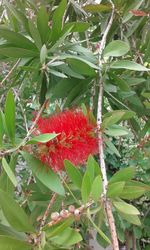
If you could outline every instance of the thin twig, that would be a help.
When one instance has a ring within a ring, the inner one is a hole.
[[[56,199],[57,195],[57,193],[54,193],[47,207],[43,217],[40,225],[40,229],[39,233],[41,233],[42,229],[44,226],[46,222],[46,220],[48,216],[50,209],[54,203]]]
[[[105,48],[107,36],[110,29],[112,25],[115,11],[115,7],[112,1],[110,0],[109,1],[112,7],[112,11],[111,16],[105,31],[103,35],[102,39],[100,43],[98,57],[99,55],[99,80],[100,78],[99,85],[99,94],[98,99],[97,118],[98,137],[99,141],[99,155],[100,163],[103,179],[103,196],[105,208],[106,213],[110,229],[111,234],[112,244],[113,250],[119,250],[118,238],[117,235],[114,219],[112,211],[112,207],[111,203],[107,197],[106,197],[108,182],[107,177],[106,166],[104,158],[104,150],[102,136],[101,128],[102,122],[102,113],[103,93],[104,90],[103,85],[103,79],[101,71],[102,65],[102,56],[104,48]]]
[[[2,87],[4,82],[9,78],[12,73],[19,63],[20,61],[20,59],[17,60],[17,61],[13,66],[8,73],[3,79],[0,83],[0,87]]]

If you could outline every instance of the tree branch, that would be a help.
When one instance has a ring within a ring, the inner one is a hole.
[[[108,221],[111,234],[112,244],[113,250],[119,250],[118,238],[117,235],[114,219],[113,215],[112,210],[111,202],[109,200],[106,196],[108,183],[107,177],[106,166],[104,158],[104,151],[102,135],[101,127],[102,121],[102,113],[103,93],[103,79],[101,71],[102,65],[102,54],[106,44],[106,41],[108,33],[112,25],[115,11],[115,7],[112,1],[110,0],[109,1],[112,7],[112,11],[111,16],[105,31],[101,40],[98,53],[99,59],[99,94],[98,99],[97,118],[98,137],[99,141],[99,156],[101,169],[102,173],[103,181],[103,197],[105,209]]]
[[[8,73],[3,79],[0,83],[0,87],[2,87],[4,82],[7,80],[17,66],[19,64],[20,60],[19,58],[17,61],[13,66]]]

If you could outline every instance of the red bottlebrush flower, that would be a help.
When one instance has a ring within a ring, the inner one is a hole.
[[[65,159],[69,160],[76,165],[80,164],[84,164],[90,154],[96,154],[98,151],[98,140],[95,133],[96,128],[97,127],[90,123],[89,119],[79,110],[73,111],[65,111],[58,114],[53,115],[47,118],[40,117],[37,123],[37,128],[35,132],[36,134],[53,133],[60,133],[56,138],[46,143],[42,144],[38,144],[38,148],[39,148],[37,157],[44,163],[50,166],[54,171],[58,171],[62,170],[64,166],[63,162]]]

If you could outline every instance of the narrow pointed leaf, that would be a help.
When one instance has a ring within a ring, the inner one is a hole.
[[[2,164],[3,168],[5,171],[7,175],[15,187],[16,187],[18,183],[17,184],[17,180],[13,172],[5,159],[4,157],[2,160]]]
[[[96,203],[98,200],[99,200],[102,193],[102,188],[103,190],[102,185],[102,179],[100,175],[98,175],[94,180],[92,184],[91,192],[91,196]]]
[[[49,19],[48,14],[46,10],[45,6],[42,6],[39,11],[37,17],[37,27],[40,34],[40,37],[43,44],[46,44],[47,40],[48,41],[51,31],[49,26],[48,25]]]
[[[145,71],[150,71],[150,69],[147,68],[142,65],[132,61],[126,60],[120,60],[122,61],[117,61],[111,64],[110,67],[110,68],[115,69],[126,69],[136,71],[142,71],[140,72]]]
[[[82,184],[82,176],[80,172],[70,161],[66,160],[65,159],[64,163],[66,171],[70,179],[76,187],[80,189]]]
[[[5,120],[8,133],[9,136],[13,144],[14,144],[15,140],[15,105],[14,96],[11,90],[10,90],[7,95],[5,105]]]
[[[85,172],[82,182],[81,191],[82,200],[85,205],[87,202],[88,202],[91,190],[91,180],[88,172]]]
[[[135,167],[128,167],[123,169],[122,169],[115,173],[110,180],[110,183],[114,182],[125,181],[131,180],[135,175],[136,170]]]
[[[0,203],[3,213],[5,216],[7,220],[12,227],[18,231],[23,232],[34,232],[34,229],[30,223],[28,218],[24,211],[14,199],[7,193],[1,190],[0,191]]]
[[[128,44],[128,43],[125,42],[120,40],[117,40],[113,41],[107,45],[104,51],[104,56],[108,56],[107,57],[109,56],[116,57],[125,55],[129,50],[130,48]]]
[[[34,157],[28,153],[26,152],[22,152],[22,154],[28,165],[28,166],[32,171],[34,176],[35,176],[46,186],[51,190],[61,195],[64,195],[65,193],[63,186],[57,174],[53,172],[50,168],[45,165],[39,160]]]
[[[62,232],[58,235],[52,238],[51,237],[51,241],[60,245],[65,246],[71,246],[76,244],[81,241],[82,241],[82,237],[81,236],[76,230],[69,227],[67,228]]]
[[[112,198],[116,197],[119,197],[123,191],[123,190],[125,186],[125,182],[114,182],[116,183],[111,183],[108,185],[107,196],[107,197],[111,198],[114,197]]]
[[[32,246],[26,242],[24,241],[19,240],[9,236],[1,235],[0,236],[0,250],[22,250],[20,249],[25,250],[31,250],[32,248]]]
[[[5,39],[8,43],[10,43],[13,48],[12,44],[13,45],[17,47],[22,48],[29,50],[37,50],[37,49],[34,43],[32,43],[29,39],[22,35],[13,31],[11,31],[7,29],[2,29],[1,27],[0,32],[0,36]]]
[[[39,135],[35,137],[34,137],[27,142],[27,144],[34,144],[38,142],[45,143],[57,137],[58,135],[59,134],[51,133],[46,133],[44,134]]]
[[[60,35],[62,28],[62,19],[66,9],[67,3],[67,1],[65,0],[61,0],[59,5],[55,11],[53,15],[52,22],[52,34],[51,38],[54,43],[60,36]]]
[[[40,54],[40,60],[41,64],[44,64],[47,56],[47,49],[45,44],[44,44],[41,49]]]
[[[139,215],[140,213],[137,209],[137,208],[132,205],[127,203],[123,201],[114,201],[113,204],[116,209],[122,213],[132,215]]]
[[[2,114],[3,116],[2,111],[0,111],[0,147],[2,147],[3,142],[4,128],[3,123],[3,119]]]
[[[123,213],[122,213],[119,211],[120,216],[131,224],[138,225],[136,226],[141,226],[141,222],[138,216],[139,215],[131,215]]]

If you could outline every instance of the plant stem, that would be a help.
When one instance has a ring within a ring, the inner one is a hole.
[[[51,208],[55,201],[57,196],[57,193],[54,193],[47,207],[41,222],[40,227],[40,234],[42,230],[42,229],[45,224],[47,217],[48,217],[50,208]]]
[[[132,235],[132,249],[134,250],[138,249],[136,247],[136,239],[134,235],[134,232]]]
[[[19,58],[17,61],[13,66],[8,73],[3,79],[0,83],[0,87],[2,87],[4,82],[7,80],[17,66],[19,64],[20,60]]]
[[[112,25],[114,16],[115,8],[115,7],[112,1],[110,0],[109,1],[112,7],[112,11],[111,16],[105,31],[103,35],[102,39],[100,43],[99,50],[99,94],[98,99],[97,118],[98,137],[99,141],[99,156],[101,169],[102,173],[103,181],[103,198],[106,214],[108,221],[111,234],[111,238],[113,250],[119,250],[119,246],[118,239],[117,235],[116,228],[112,211],[112,207],[111,203],[107,197],[106,197],[108,182],[107,177],[106,166],[104,158],[104,150],[102,136],[101,128],[102,120],[102,112],[103,92],[103,80],[101,71],[102,65],[102,54],[105,47],[107,36],[110,29]]]

